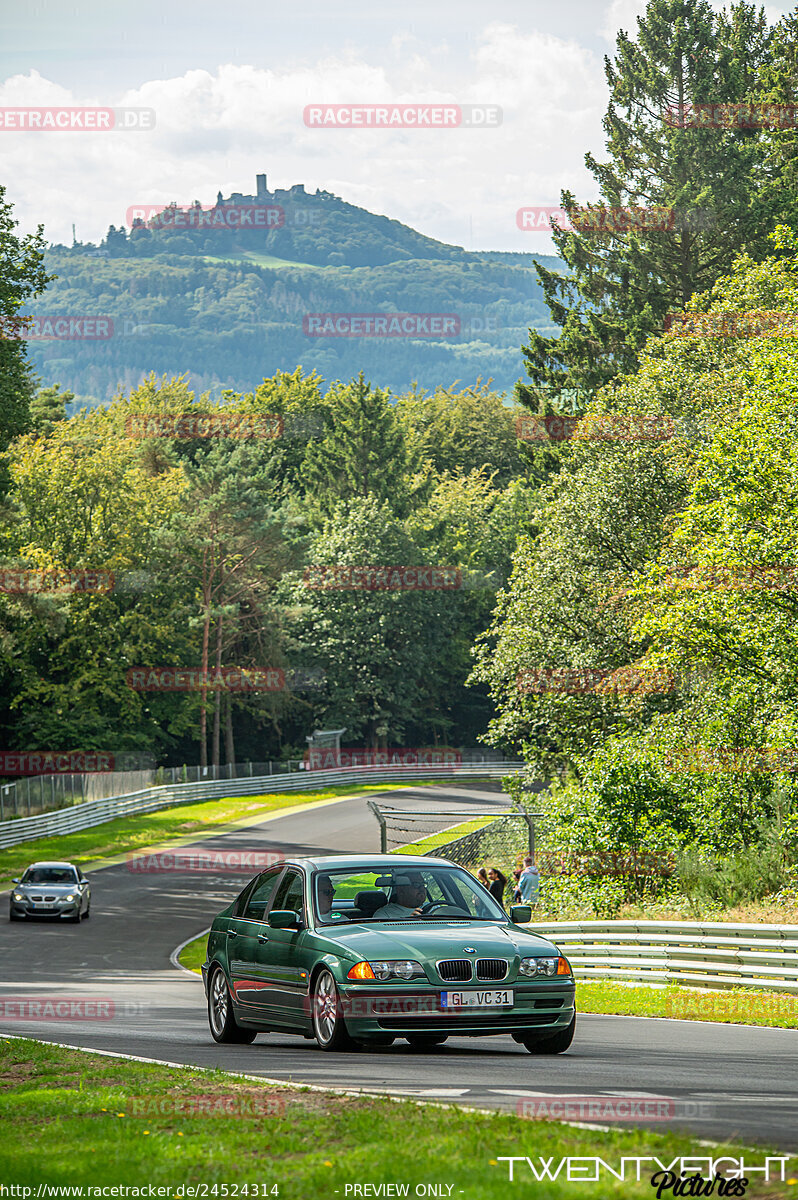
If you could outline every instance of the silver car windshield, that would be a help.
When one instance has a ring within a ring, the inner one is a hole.
[[[24,885],[65,885],[70,886],[77,883],[76,873],[70,868],[38,867],[28,869],[20,882]]]
[[[482,920],[507,920],[506,914],[480,882],[463,870],[436,866],[426,868],[376,865],[372,867],[323,871],[315,875],[313,881],[313,902],[316,922],[320,924],[340,924],[347,921],[392,922],[408,920],[418,922],[436,918]]]

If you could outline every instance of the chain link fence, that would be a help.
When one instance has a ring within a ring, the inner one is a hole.
[[[506,900],[511,898],[514,884],[513,873],[521,869],[525,855],[536,855],[536,822],[542,817],[542,813],[519,809],[501,811],[447,810],[407,810],[392,808],[369,800],[369,806],[380,825],[381,849],[383,853],[402,853],[445,858],[475,873],[482,867],[499,869],[507,880]]]

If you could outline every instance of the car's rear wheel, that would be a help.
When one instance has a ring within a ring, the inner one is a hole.
[[[417,1034],[406,1037],[408,1042],[413,1049],[424,1050],[439,1046],[447,1040],[448,1035],[442,1034]]]
[[[576,1012],[569,1025],[559,1031],[552,1036],[546,1037],[529,1038],[519,1039],[528,1051],[533,1054],[559,1054],[568,1050],[573,1040],[576,1026]]]
[[[345,1026],[340,998],[335,980],[329,970],[323,969],[316,978],[313,989],[312,1006],[312,1017],[314,1034],[320,1049],[328,1051],[349,1049],[354,1044]]]
[[[257,1031],[239,1026],[234,1017],[231,998],[224,972],[217,965],[211,976],[208,989],[208,1010],[210,1030],[215,1041],[222,1043],[251,1043],[257,1035]]]

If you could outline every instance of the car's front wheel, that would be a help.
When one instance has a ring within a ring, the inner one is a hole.
[[[313,1029],[318,1045],[322,1050],[331,1051],[349,1049],[353,1043],[345,1025],[340,998],[335,980],[330,971],[324,968],[319,974],[314,982],[312,1001],[312,1013]]]
[[[522,1039],[522,1043],[529,1052],[535,1054],[559,1054],[568,1050],[573,1040],[576,1026],[576,1014],[575,1012],[570,1024],[553,1035],[554,1036]]]
[[[234,1017],[231,998],[224,972],[217,965],[211,976],[208,989],[208,1010],[210,1030],[215,1041],[222,1043],[251,1043],[257,1035],[257,1031],[239,1026]]]

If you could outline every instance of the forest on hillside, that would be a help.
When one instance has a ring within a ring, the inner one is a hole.
[[[530,771],[512,787],[519,802],[532,777],[550,786],[545,845],[565,858],[633,854],[671,867],[612,875],[584,869],[562,882],[571,904],[602,914],[679,895],[713,910],[754,898],[798,904],[798,168],[798,15],[770,25],[763,10],[742,2],[719,14],[704,0],[650,0],[634,40],[622,33],[607,72],[606,159],[587,158],[602,197],[592,210],[656,208],[713,214],[703,225],[605,222],[554,232],[561,270],[541,262],[525,302],[544,305],[540,327],[500,344],[519,382],[511,405],[483,370],[484,343],[467,343],[455,374],[451,348],[424,343],[435,384],[394,386],[407,345],[352,342],[358,369],[341,373],[336,349],[295,348],[301,366],[266,371],[260,321],[267,303],[282,306],[289,342],[303,308],[359,302],[367,282],[371,309],[475,304],[517,322],[530,275],[510,260],[417,262],[307,270],[203,263],[191,255],[71,261],[58,296],[73,304],[91,288],[98,304],[156,326],[144,347],[151,374],[124,387],[109,406],[73,412],[69,380],[81,394],[114,369],[49,363],[61,386],[37,386],[21,338],[0,340],[0,415],[3,427],[1,561],[10,572],[112,572],[117,583],[104,590],[0,591],[0,723],[10,748],[56,745],[153,751],[164,762],[289,757],[314,727],[346,727],[350,745],[488,745],[524,756]],[[137,690],[129,685],[131,668],[284,670],[289,684],[261,692]],[[43,238],[15,239],[11,206],[3,200],[3,254],[27,270],[0,277],[0,312],[8,323],[52,286]],[[183,372],[229,380],[237,343],[219,330],[220,315],[253,328],[248,367],[263,381],[203,395]],[[456,586],[375,583],[370,571],[452,571]],[[179,422],[201,415],[218,423],[196,435]],[[169,343],[183,329],[188,364]],[[562,206],[575,215],[578,199],[565,190]]]

